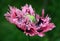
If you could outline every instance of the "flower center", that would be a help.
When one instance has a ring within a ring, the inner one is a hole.
[[[30,21],[35,22],[36,22],[36,20],[34,16],[29,14],[25,15],[28,16],[30,19]]]

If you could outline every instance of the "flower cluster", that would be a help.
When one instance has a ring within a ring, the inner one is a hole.
[[[26,4],[26,5],[22,7],[22,10],[18,9],[14,7],[9,6],[10,10],[9,8],[9,12],[8,12],[4,15],[7,20],[11,23],[15,24],[17,27],[18,28],[23,31],[26,35],[33,36],[37,35],[41,37],[42,37],[46,34],[44,33],[51,30],[55,27],[54,23],[52,23],[50,22],[51,18],[49,16],[48,18],[48,14],[45,18],[44,15],[44,9],[42,9],[42,16],[40,16],[37,14],[36,14],[31,5]]]

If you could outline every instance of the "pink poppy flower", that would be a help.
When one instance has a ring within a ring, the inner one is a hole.
[[[22,10],[18,9],[14,7],[9,6],[10,8],[9,12],[8,12],[4,15],[7,20],[12,23],[16,25],[18,29],[22,30],[26,35],[33,36],[37,35],[41,37],[42,37],[46,34],[44,33],[51,30],[55,27],[54,23],[52,23],[50,22],[51,18],[49,16],[48,18],[48,14],[45,18],[44,15],[44,9],[42,9],[42,16],[39,16],[38,13],[37,15],[30,4],[29,7],[27,3],[26,5],[22,7]]]

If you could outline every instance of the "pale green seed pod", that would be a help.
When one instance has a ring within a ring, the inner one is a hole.
[[[28,16],[32,22],[36,22],[35,16],[29,14],[25,15]]]

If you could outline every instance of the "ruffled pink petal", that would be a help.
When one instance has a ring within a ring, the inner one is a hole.
[[[44,9],[42,9],[42,17],[44,17]]]
[[[34,12],[34,11],[31,5],[29,7],[30,13],[31,15],[35,15]]]
[[[38,36],[42,37],[46,35],[43,33],[38,33]]]
[[[25,13],[26,13],[27,9],[29,8],[27,3],[26,5],[22,7],[22,12]]]
[[[26,35],[32,36],[36,35],[36,32],[34,28],[29,28],[31,29],[27,29],[24,33],[26,33]]]
[[[29,5],[27,3],[26,5],[22,7],[22,12],[26,14],[29,13],[27,14],[35,15],[34,12],[34,11],[31,5],[27,6]]]

